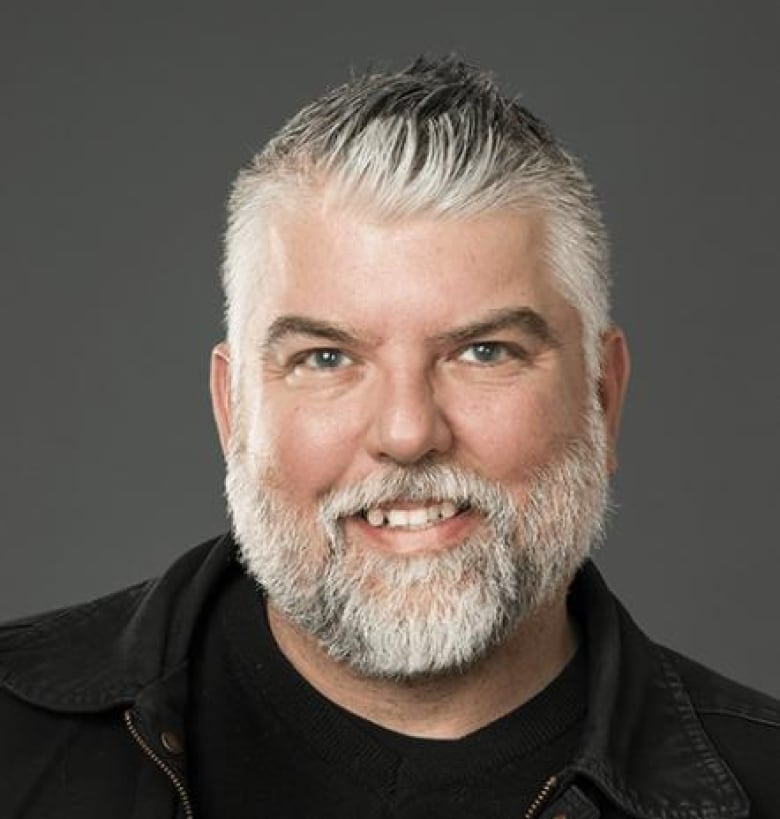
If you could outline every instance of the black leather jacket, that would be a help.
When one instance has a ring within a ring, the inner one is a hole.
[[[198,817],[188,795],[186,745],[187,657],[191,636],[209,596],[235,561],[235,543],[227,536],[187,552],[163,577],[87,604],[11,623],[0,629],[0,815],[3,819],[66,818],[157,819],[163,817]],[[645,819],[780,818],[780,703],[727,680],[646,638],[606,587],[596,568],[588,563],[576,579],[572,596],[585,625],[589,662],[589,706],[580,751],[565,770],[549,782],[528,814],[536,819],[634,817]]]

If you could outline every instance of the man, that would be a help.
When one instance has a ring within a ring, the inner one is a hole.
[[[780,760],[780,706],[652,643],[640,633],[586,558],[602,532],[628,366],[626,340],[609,318],[606,238],[587,178],[538,118],[500,93],[488,77],[452,59],[418,62],[402,73],[361,77],[301,110],[239,176],[231,201],[224,272],[228,335],[212,354],[211,386],[216,420],[227,463],[227,492],[234,533],[186,554],[163,578],[84,606],[12,624],[0,635],[2,816],[221,817],[630,817],[693,819],[779,815],[780,791],[772,775]]]

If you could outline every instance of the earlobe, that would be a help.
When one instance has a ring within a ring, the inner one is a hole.
[[[627,341],[624,333],[620,328],[614,327],[602,334],[602,352],[601,375],[599,385],[599,394],[606,426],[608,447],[608,469],[611,474],[617,470],[617,456],[616,451],[621,417],[630,371],[630,360]]]
[[[227,455],[229,450],[232,431],[231,375],[231,365],[229,349],[227,343],[223,342],[213,348],[210,361],[210,388],[212,403],[212,407],[223,454]]]

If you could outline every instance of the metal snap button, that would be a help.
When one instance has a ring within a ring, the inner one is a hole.
[[[184,749],[182,741],[174,732],[165,730],[161,733],[160,737],[161,743],[165,750],[173,754],[181,754]]]

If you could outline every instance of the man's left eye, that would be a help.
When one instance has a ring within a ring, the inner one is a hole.
[[[470,363],[489,364],[499,363],[510,358],[511,354],[506,344],[498,342],[478,342],[469,345],[461,351],[458,357],[459,359]]]

